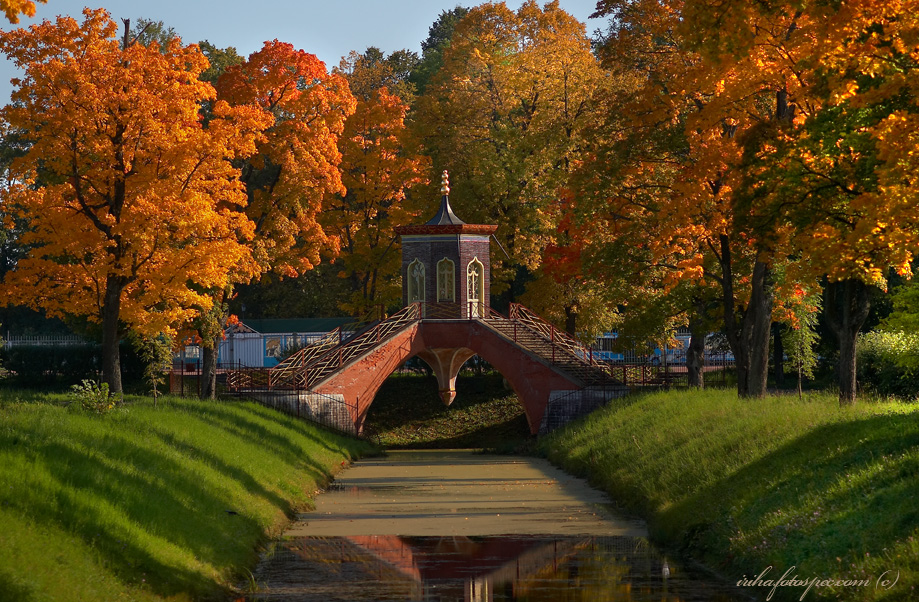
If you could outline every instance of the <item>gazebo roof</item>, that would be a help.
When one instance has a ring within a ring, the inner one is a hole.
[[[443,194],[440,208],[437,214],[424,225],[435,225],[439,226],[446,225],[463,225],[466,223],[455,215],[449,203],[449,197]]]
[[[420,225],[409,225],[396,227],[395,232],[400,235],[451,234],[493,234],[497,229],[497,225],[468,224],[455,215],[449,203],[449,185],[448,174],[446,169],[443,173],[441,190],[442,196],[439,210],[433,218],[424,224]]]

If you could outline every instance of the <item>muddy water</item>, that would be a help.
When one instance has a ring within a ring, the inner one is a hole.
[[[301,515],[261,563],[254,576],[255,586],[248,600],[295,601],[422,601],[426,602],[561,601],[718,601],[743,600],[740,593],[710,577],[689,573],[648,545],[644,524],[615,516],[606,496],[542,460],[508,456],[492,456],[463,451],[405,451],[359,462],[341,474],[328,490],[318,497],[316,511]]]

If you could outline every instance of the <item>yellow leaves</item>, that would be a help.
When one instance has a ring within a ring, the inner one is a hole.
[[[845,81],[843,88],[835,91],[832,96],[832,101],[837,104],[843,103],[856,95],[859,89],[857,82],[851,80],[846,82]]]

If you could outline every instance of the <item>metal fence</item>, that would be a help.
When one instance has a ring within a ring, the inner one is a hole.
[[[269,369],[251,367],[239,364],[220,363],[217,370],[217,392],[219,397],[246,399],[288,414],[352,436],[360,435],[359,430],[353,419],[357,408],[346,402],[342,396],[320,394],[296,388],[268,390]],[[201,362],[182,362],[175,364],[169,375],[169,392],[174,395],[195,397],[200,395],[203,375]]]
[[[8,347],[26,346],[37,347],[58,347],[81,346],[92,345],[97,343],[75,335],[7,335],[3,340],[3,344]]]

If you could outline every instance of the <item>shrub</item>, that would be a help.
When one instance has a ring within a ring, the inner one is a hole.
[[[916,398],[919,394],[919,335],[910,333],[874,331],[859,335],[857,350],[858,382],[866,389],[883,396],[895,396],[903,398]]]
[[[108,384],[106,383],[98,383],[91,380],[85,379],[80,383],[71,387],[74,396],[84,410],[100,413],[104,413],[114,408],[118,400],[116,396],[110,394]]]

